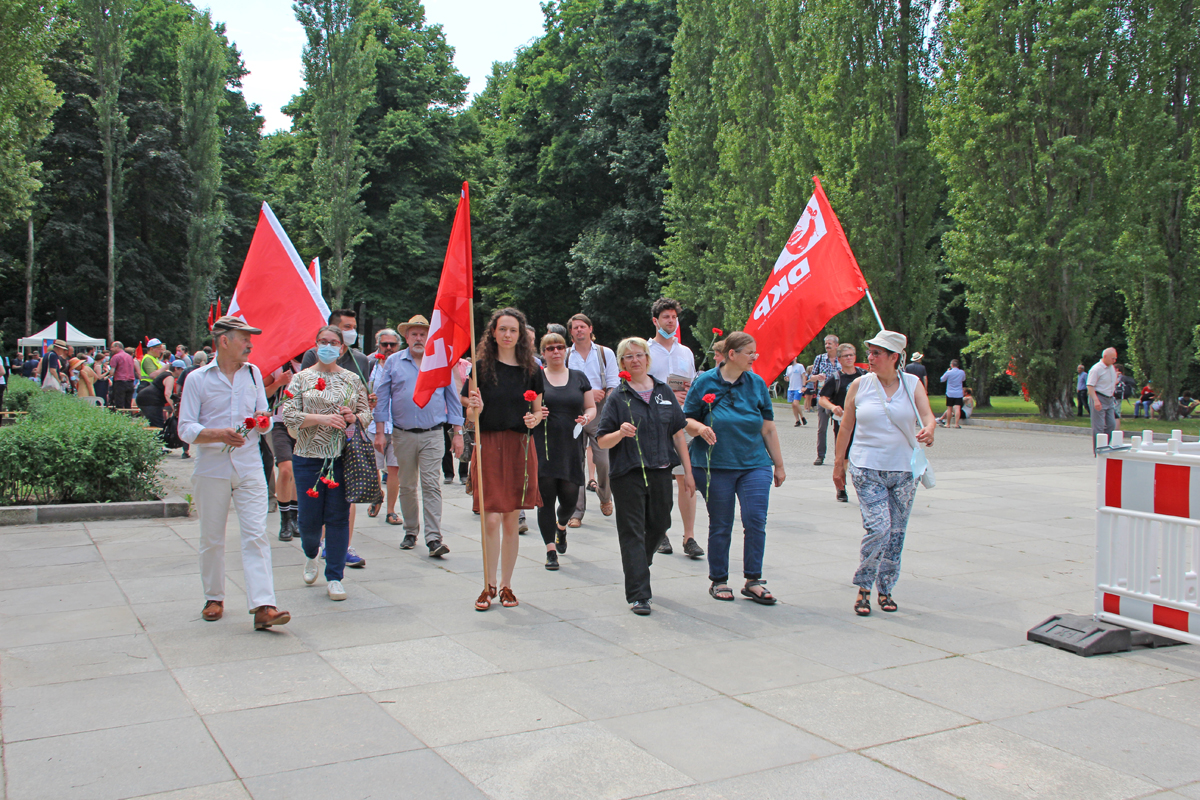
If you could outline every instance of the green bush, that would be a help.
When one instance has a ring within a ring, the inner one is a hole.
[[[19,376],[8,376],[7,388],[4,397],[4,410],[13,411],[28,411],[31,400],[43,391],[35,381]]]
[[[156,432],[143,427],[140,420],[87,405],[71,396],[39,390],[27,402],[29,415],[16,424],[0,428],[0,505],[24,505],[62,503],[108,502],[157,499],[163,494],[157,471],[162,447]]]

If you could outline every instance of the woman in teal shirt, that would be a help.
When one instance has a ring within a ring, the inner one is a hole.
[[[685,416],[702,426],[689,448],[697,488],[704,496],[709,516],[709,547],[710,595],[719,600],[732,601],[735,595],[727,584],[729,555],[736,500],[741,504],[741,517],[745,535],[743,565],[746,584],[740,593],[760,604],[776,603],[761,577],[770,486],[780,487],[786,478],[770,397],[764,380],[749,369],[757,358],[755,339],[740,330],[727,337],[725,361],[718,367],[701,374],[691,386],[683,408]],[[694,424],[689,424],[689,432],[696,432]]]

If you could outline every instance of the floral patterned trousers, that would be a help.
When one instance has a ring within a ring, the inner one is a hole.
[[[915,496],[917,484],[910,471],[887,471],[861,468],[850,466],[849,470],[858,498],[865,531],[860,550],[860,565],[853,578],[854,584],[868,591],[876,584],[880,593],[890,595],[899,577],[901,556],[908,519]]]

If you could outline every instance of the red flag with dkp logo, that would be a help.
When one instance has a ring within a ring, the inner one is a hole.
[[[777,377],[798,353],[804,349],[831,318],[864,297],[867,285],[849,245],[844,232],[825,195],[818,179],[814,177],[815,190],[781,253],[743,331],[755,338],[759,356],[752,369],[769,383]]]

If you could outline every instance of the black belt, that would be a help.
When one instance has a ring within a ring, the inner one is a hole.
[[[420,433],[429,432],[442,429],[443,425],[439,425],[428,428],[399,429],[404,432],[416,433]]]

